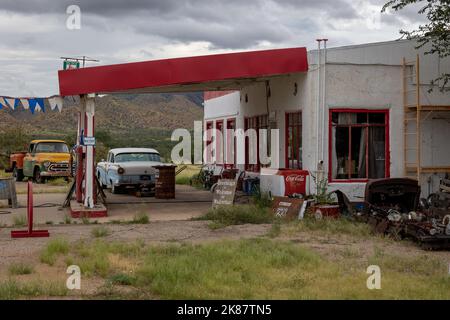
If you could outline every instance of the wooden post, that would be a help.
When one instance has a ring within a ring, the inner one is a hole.
[[[416,86],[417,90],[416,95],[416,104],[417,130],[416,138],[417,152],[417,179],[420,186],[421,170],[421,112],[420,89],[420,73],[419,54],[417,54],[416,57]]]

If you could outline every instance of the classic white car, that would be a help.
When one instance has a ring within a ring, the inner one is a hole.
[[[97,176],[101,186],[104,188],[111,188],[111,192],[115,194],[123,191],[127,188],[146,188],[154,191],[157,171],[154,166],[162,165],[159,152],[154,149],[146,148],[119,148],[117,149],[111,149],[106,160],[103,160],[97,164]]]

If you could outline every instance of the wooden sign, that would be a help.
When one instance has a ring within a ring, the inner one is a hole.
[[[272,209],[275,217],[279,218],[292,219],[296,219],[301,218],[300,215],[304,202],[304,200],[300,199],[284,197],[274,197]]]
[[[236,181],[233,179],[220,179],[217,184],[214,190],[213,203],[213,207],[221,205],[233,205],[234,203],[235,194],[236,190]]]

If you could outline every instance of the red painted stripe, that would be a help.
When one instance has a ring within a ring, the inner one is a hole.
[[[260,77],[308,71],[307,52],[305,47],[295,48],[248,52],[212,55],[141,62],[85,68],[72,70],[62,70],[58,71],[60,91],[60,95],[65,96],[92,93],[109,93],[121,91],[177,85],[198,84],[217,81]]]
[[[237,91],[231,90],[227,90],[229,91],[205,91],[204,94],[204,99],[205,101],[220,97],[230,94]]]

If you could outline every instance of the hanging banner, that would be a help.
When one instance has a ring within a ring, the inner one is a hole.
[[[54,97],[52,97],[48,99],[50,106],[51,110],[55,110],[56,107],[60,113],[62,110],[63,102],[63,98],[58,96]]]
[[[22,105],[25,110],[29,110],[30,107],[28,99],[23,98],[21,99],[20,100],[20,101]]]
[[[8,98],[4,97],[4,100],[6,104],[10,109],[15,110],[20,104],[19,99],[13,98]]]
[[[34,98],[16,98],[5,96],[0,96],[0,109],[6,108],[10,108],[12,110],[16,110],[21,104],[25,110],[30,110],[33,115],[36,112],[46,112],[45,107],[47,99],[50,106],[51,110],[59,109],[57,110],[61,113],[63,106],[63,98],[59,96],[53,96],[46,98],[32,97]]]

